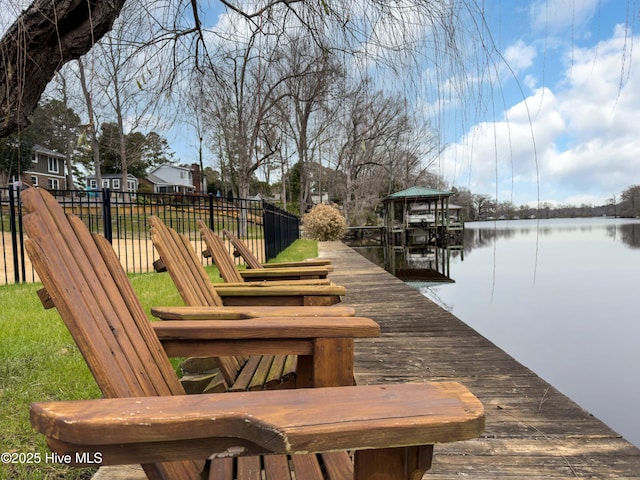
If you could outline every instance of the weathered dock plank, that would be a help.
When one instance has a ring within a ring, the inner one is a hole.
[[[424,479],[554,479],[564,478],[597,479],[640,479],[640,451],[607,426],[457,318],[342,243],[321,243],[321,256],[332,259],[334,267],[331,280],[348,288],[343,302],[356,308],[357,314],[373,318],[381,325],[382,337],[358,340],[356,355],[356,376],[359,384],[452,379],[463,382],[483,401],[486,409],[487,425],[485,435],[480,439],[448,445],[437,446],[434,465]]]

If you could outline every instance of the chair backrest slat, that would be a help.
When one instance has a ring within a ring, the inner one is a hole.
[[[242,256],[246,263],[248,268],[255,269],[259,269],[264,268],[260,261],[258,259],[253,253],[244,243],[228,230],[224,228],[223,233],[229,240],[237,251]]]
[[[73,255],[72,250],[57,248],[63,241],[61,237],[45,227],[39,217],[25,216],[24,221],[25,229],[29,237],[25,242],[25,246],[37,272],[67,327],[74,338],[92,373],[106,397],[133,396],[139,388],[131,383],[128,376],[113,375],[114,370],[125,367],[126,359],[122,358],[121,352],[108,332],[110,328],[107,322],[96,323],[95,318],[103,316],[96,295],[100,295],[100,290],[96,289],[94,282],[84,278],[76,264],[68,264],[65,257]],[[38,237],[48,237],[48,242],[39,242]],[[113,380],[102,382],[101,379],[108,379],[113,376]],[[105,362],[97,359],[110,359]],[[51,268],[42,268],[46,264]]]
[[[243,278],[240,274],[223,240],[215,233],[200,219],[198,223],[202,237],[214,261],[220,272],[221,276],[225,282],[232,283],[244,282]]]
[[[139,301],[116,253],[106,238],[100,235],[94,235],[95,243],[120,292],[121,296],[135,321],[140,337],[148,348],[141,351],[150,354],[143,357],[142,362],[153,364],[164,364],[167,359],[166,352],[158,340],[157,336],[151,327],[145,312]],[[159,395],[178,394],[183,394],[183,389],[172,368],[161,368],[158,372],[161,377],[153,377],[155,385],[166,384],[168,388],[167,392],[159,391]]]
[[[25,193],[25,208],[29,214],[24,218],[30,254],[37,259],[36,269],[43,272],[43,283],[80,348],[105,395],[111,397],[180,394],[184,393],[166,356],[159,355],[162,347],[133,291],[119,262],[114,262],[108,267],[93,237],[80,219],[72,215],[66,215],[52,196],[45,191],[28,189]],[[113,275],[120,276],[116,282]],[[126,388],[121,382],[127,380]],[[108,251],[103,242],[102,249]]]
[[[222,300],[213,287],[202,265],[197,258],[193,248],[189,241],[167,226],[158,218],[158,217],[152,216],[149,219],[151,226],[151,239],[180,294],[187,306],[223,306]]]

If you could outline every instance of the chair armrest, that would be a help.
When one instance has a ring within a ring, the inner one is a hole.
[[[346,287],[335,285],[286,285],[266,286],[261,288],[249,287],[218,287],[222,284],[212,284],[218,293],[222,296],[246,296],[250,297],[257,296],[342,296],[346,295]]]
[[[266,317],[240,320],[192,321],[174,321],[154,322],[152,326],[168,356],[173,357],[204,356],[268,355],[292,354],[306,356],[310,358],[335,358],[335,364],[331,366],[320,360],[312,361],[314,372],[331,375],[353,367],[353,344],[355,338],[378,337],[380,332],[378,324],[368,318],[349,317]],[[327,386],[336,385],[333,383],[321,384]],[[329,351],[341,352],[339,356]],[[325,372],[327,368],[334,371]]]
[[[318,307],[308,306],[301,307],[293,306],[282,306],[226,307],[194,307],[190,306],[168,307],[152,307],[151,312],[154,316],[163,320],[236,320],[265,317],[312,317],[317,316],[350,317],[355,316],[355,308],[335,305],[326,307]]]
[[[355,317],[273,317],[244,320],[190,321],[176,321],[156,322],[152,325],[168,357],[198,357],[252,355],[298,355],[296,383],[297,387],[353,385],[353,375],[355,338],[379,337],[379,325],[370,319]]]
[[[216,288],[237,287],[254,287],[277,286],[287,286],[291,285],[296,286],[310,286],[314,285],[319,286],[326,286],[333,285],[333,282],[327,278],[313,278],[309,279],[305,278],[288,278],[282,279],[261,275],[257,276],[259,280],[252,279],[240,282],[233,282],[215,283]]]
[[[327,271],[332,272],[334,269],[331,260],[315,259],[311,259],[307,260],[287,262],[262,263],[262,268],[277,268],[300,267],[309,267],[313,266],[318,267],[323,267],[327,269]]]
[[[294,277],[311,277],[326,278],[329,272],[327,268],[322,266],[310,266],[308,267],[275,267],[256,269],[249,269],[239,270],[240,275],[244,278],[248,280],[256,278],[273,278],[275,279],[283,277],[287,278]]]
[[[35,429],[47,437],[49,445],[60,453],[93,452],[100,452],[103,464],[140,463],[184,459],[202,459],[236,445],[236,453],[261,453],[265,451],[283,454],[406,447],[464,440],[479,436],[484,431],[484,412],[481,402],[462,385],[452,382],[432,383],[305,389],[164,397],[129,398],[39,403],[31,405],[31,422]]]
[[[360,338],[377,337],[380,333],[380,326],[371,319],[360,317],[265,317],[263,318],[252,318],[241,320],[220,320],[210,321],[192,320],[155,322],[151,325],[161,341],[170,339],[193,340],[290,339],[341,338]]]

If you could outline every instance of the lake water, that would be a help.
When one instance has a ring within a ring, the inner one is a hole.
[[[356,249],[401,277],[414,278],[424,266],[433,270],[421,282],[411,283],[425,295],[450,311],[635,444],[640,446],[640,323],[640,221],[616,219],[552,219],[466,223],[464,249],[458,251],[430,248],[418,250]]]

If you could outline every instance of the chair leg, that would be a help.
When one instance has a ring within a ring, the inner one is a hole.
[[[433,445],[425,446],[355,451],[354,480],[373,480],[377,479],[392,480],[420,480],[426,471],[430,469],[433,455]]]
[[[319,338],[314,341],[313,355],[298,355],[298,360],[296,384],[297,388],[341,386],[353,385],[354,343],[353,338]]]

